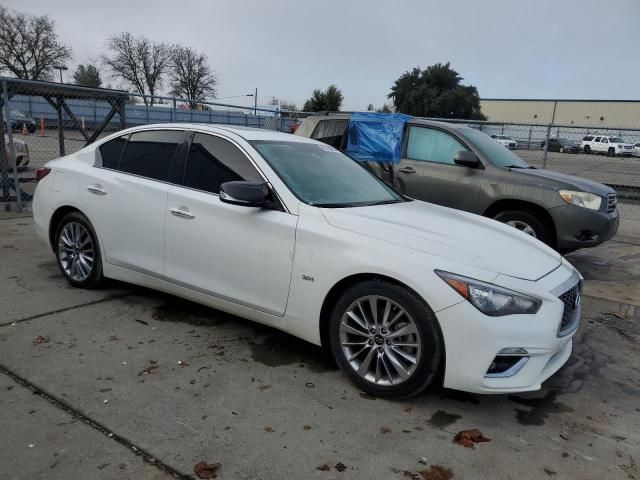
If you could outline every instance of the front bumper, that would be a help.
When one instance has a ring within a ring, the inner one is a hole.
[[[617,232],[620,220],[617,208],[611,214],[603,211],[596,211],[570,204],[566,204],[548,210],[552,217],[556,227],[557,239],[557,249],[562,250],[571,250],[596,246],[612,238]]]
[[[446,363],[444,387],[478,393],[508,393],[538,390],[543,382],[557,371],[569,358],[572,348],[572,339],[577,327],[577,322],[568,333],[559,336],[559,330],[565,305],[559,297],[557,289],[569,288],[567,282],[578,282],[580,277],[568,263],[563,261],[560,267],[536,282],[513,279],[509,277],[502,277],[503,282],[516,283],[518,288],[529,287],[526,291],[538,291],[538,296],[544,300],[540,310],[536,315],[511,315],[500,317],[489,317],[479,312],[467,300],[436,313],[445,339]],[[513,348],[526,349],[526,360],[519,370],[508,376],[492,376],[487,372],[500,351]]]

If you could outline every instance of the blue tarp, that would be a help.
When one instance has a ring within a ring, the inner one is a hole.
[[[372,161],[384,163],[397,163],[401,160],[403,141],[404,124],[413,117],[408,115],[400,114],[368,113],[363,112],[353,114],[350,120],[346,152],[358,161]]]

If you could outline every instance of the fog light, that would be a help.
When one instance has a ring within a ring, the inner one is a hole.
[[[526,349],[518,347],[512,347],[510,348],[504,348],[500,350],[498,354],[501,355],[528,355],[528,351]]]
[[[528,361],[529,357],[520,355],[506,354],[508,355],[498,355],[494,358],[485,375],[485,378],[504,378],[513,376],[521,370]],[[515,349],[502,349],[505,350],[517,350]]]

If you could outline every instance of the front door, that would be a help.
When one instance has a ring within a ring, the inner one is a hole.
[[[405,155],[395,169],[395,176],[394,183],[395,187],[408,196],[421,200],[466,211],[475,212],[481,182],[484,172],[481,166],[477,169],[454,164],[454,157],[458,151],[469,149],[458,139],[448,132],[434,128],[413,125],[408,128]]]
[[[169,188],[166,219],[166,258],[165,275],[171,280],[193,289],[236,303],[276,315],[283,315],[287,304],[295,244],[295,232],[298,217],[281,210],[239,206],[221,202],[218,195],[221,183],[238,180],[265,181],[249,159],[233,142],[216,135],[196,133],[190,144],[182,185]]]

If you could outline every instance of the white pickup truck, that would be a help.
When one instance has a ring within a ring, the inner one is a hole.
[[[633,145],[625,142],[620,137],[610,136],[587,135],[582,139],[581,146],[585,153],[596,153],[605,154],[609,156],[631,156],[633,153]]]

